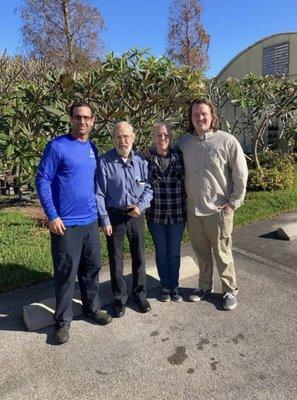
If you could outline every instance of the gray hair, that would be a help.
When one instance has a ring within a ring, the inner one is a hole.
[[[120,121],[116,123],[113,129],[112,136],[114,137],[117,130],[122,127],[125,127],[130,131],[134,138],[135,138],[135,133],[134,133],[132,125],[126,121]]]
[[[171,128],[169,124],[167,122],[160,120],[162,121],[156,121],[158,122],[154,123],[152,130],[153,135],[155,134],[160,127],[165,126],[166,129],[171,139],[172,135]]]

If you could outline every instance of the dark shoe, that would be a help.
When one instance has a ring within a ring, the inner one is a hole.
[[[166,302],[172,301],[171,300],[171,295],[170,297],[171,292],[170,289],[164,288],[163,287],[161,294],[161,301]]]
[[[173,301],[177,302],[181,302],[183,300],[181,294],[180,296],[179,290],[180,289],[177,288],[173,289],[171,293],[172,299]]]
[[[139,308],[142,313],[146,313],[150,311],[151,309],[150,303],[145,299],[145,300],[136,299],[136,302]]]
[[[108,314],[107,313],[100,310],[95,311],[97,312],[87,314],[87,315],[85,314],[86,317],[100,325],[104,325],[108,324],[112,322],[112,317]]]
[[[202,300],[205,297],[213,291],[211,290],[207,290],[197,287],[194,291],[189,297],[189,301],[194,302],[198,302]]]
[[[56,328],[55,336],[55,340],[56,344],[61,344],[65,343],[69,341],[69,326],[63,326],[59,328]]]
[[[124,316],[126,308],[124,304],[120,303],[115,303],[114,306],[114,315],[116,318],[120,318],[120,317]]]

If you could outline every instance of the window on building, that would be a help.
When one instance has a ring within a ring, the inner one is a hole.
[[[288,75],[289,71],[289,42],[285,42],[271,46],[263,48],[263,75]]]
[[[269,126],[268,125],[267,134],[267,145],[271,148],[273,149],[277,147],[278,135],[279,133],[278,126],[276,123]]]

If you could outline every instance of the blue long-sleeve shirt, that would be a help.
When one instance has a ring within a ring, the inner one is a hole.
[[[110,220],[108,214],[108,208],[112,207],[120,209],[123,209],[130,205],[137,205],[142,213],[147,208],[148,208],[152,199],[153,192],[148,182],[148,163],[145,158],[141,155],[131,151],[131,157],[126,163],[118,154],[115,148],[104,154],[99,158],[98,167],[98,182],[96,194],[97,205],[98,207],[99,219],[101,226],[105,226],[110,225]]]
[[[65,134],[49,142],[45,149],[38,168],[36,176],[36,188],[43,210],[50,221],[60,216],[65,226],[84,225],[95,221],[98,217],[95,196],[95,179],[98,154],[95,145],[89,141],[84,142],[77,140],[70,134]]]

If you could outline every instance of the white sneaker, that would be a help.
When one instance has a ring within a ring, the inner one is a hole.
[[[212,292],[212,290],[207,291],[207,290],[197,287],[199,288],[195,289],[193,293],[189,296],[189,300],[192,302],[198,302],[200,301],[206,296]]]
[[[235,295],[229,292],[228,292],[224,294],[223,299],[223,305],[224,309],[228,310],[232,310],[236,308],[237,304],[237,300]]]

